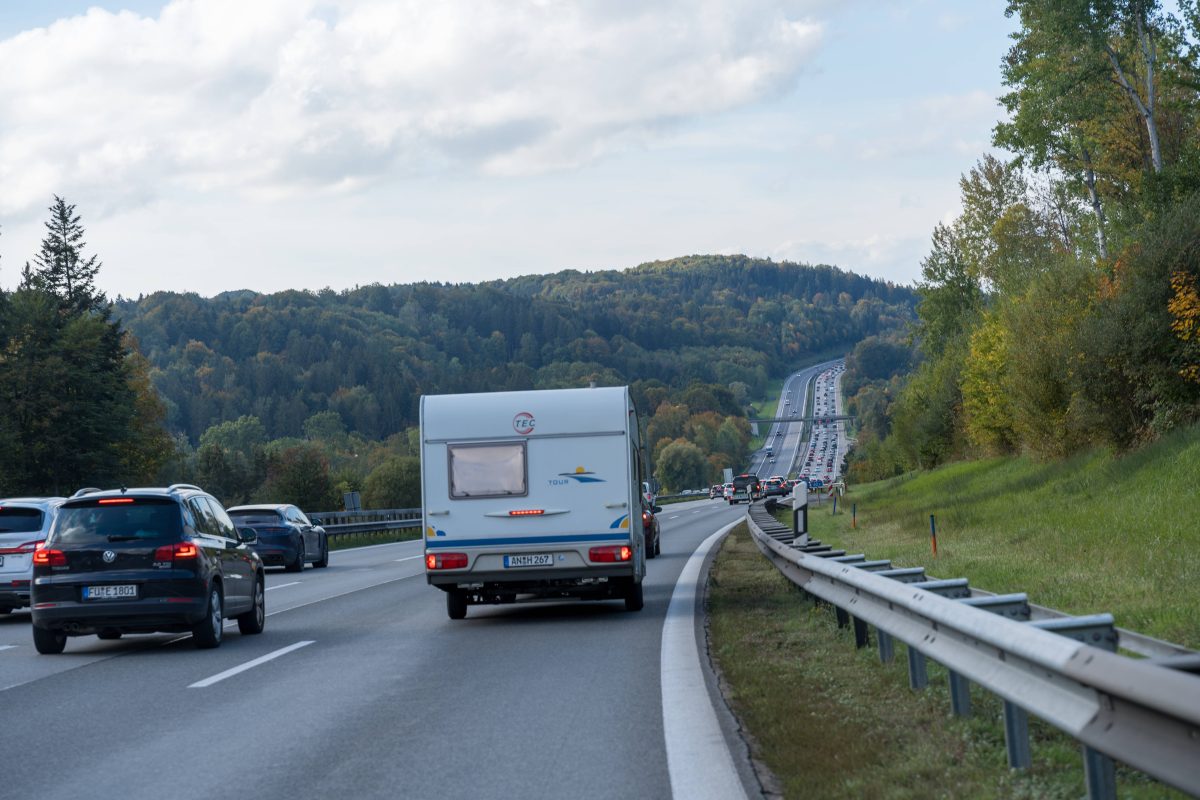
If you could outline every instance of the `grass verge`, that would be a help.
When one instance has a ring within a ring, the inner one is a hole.
[[[814,607],[761,555],[743,523],[728,535],[711,569],[708,598],[710,649],[725,682],[728,701],[750,737],[756,758],[771,770],[785,798],[1078,798],[1085,790],[1079,746],[1073,740],[1034,718],[1030,720],[1033,769],[1017,772],[1007,768],[1000,702],[977,687],[972,688],[973,717],[961,720],[950,715],[945,671],[930,662],[930,688],[920,693],[908,689],[904,647],[898,643],[894,663],[881,665],[874,649],[855,650],[852,629],[838,630],[831,609]],[[1118,766],[1119,796],[1135,800],[1183,797],[1143,775]]]
[[[420,527],[391,531],[381,531],[341,535],[329,538],[329,549],[332,551],[372,545],[419,539],[421,535]]]
[[[1025,458],[1003,458],[953,464],[931,471],[853,488],[839,503],[839,515],[831,516],[829,503],[810,510],[810,532],[827,543],[874,558],[889,558],[897,566],[922,566],[938,577],[967,577],[972,585],[995,592],[1027,592],[1032,602],[1074,614],[1112,612],[1118,626],[1200,650],[1200,508],[1196,479],[1200,472],[1200,425],[1119,458],[1101,450],[1056,463],[1038,463]],[[936,516],[938,557],[932,557],[929,516]],[[853,506],[857,506],[857,528],[851,527]]]

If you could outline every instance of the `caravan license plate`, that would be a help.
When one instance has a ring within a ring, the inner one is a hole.
[[[122,599],[137,599],[137,585],[105,585],[103,586],[84,586],[83,591],[83,600]]]
[[[504,568],[521,567],[548,566],[553,566],[553,554],[524,554],[522,555],[509,555],[503,557]]]

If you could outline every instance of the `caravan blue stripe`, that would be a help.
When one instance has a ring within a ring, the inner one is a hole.
[[[476,539],[425,539],[426,548],[435,548],[465,547],[499,545],[537,544],[556,544],[605,541],[610,542],[616,541],[629,542],[628,536],[622,536],[611,534],[591,534],[587,535],[545,536],[512,537]]]

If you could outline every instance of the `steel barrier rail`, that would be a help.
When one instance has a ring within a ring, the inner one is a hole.
[[[1146,661],[1125,657],[866,571],[851,563],[836,562],[800,551],[763,531],[750,512],[746,522],[758,547],[791,582],[849,615],[907,644],[914,651],[938,662],[956,675],[974,682],[1016,706],[1039,717],[1097,751],[1109,755],[1185,792],[1200,796],[1200,677]]]
[[[422,524],[420,519],[413,520],[400,520],[322,525],[327,536],[335,538],[340,536],[365,533],[390,531],[414,528],[419,528]]]

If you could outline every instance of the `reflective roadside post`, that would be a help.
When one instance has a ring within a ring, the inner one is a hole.
[[[794,488],[792,497],[793,509],[793,524],[794,546],[802,546],[808,543],[808,503],[809,485],[807,480],[801,480],[797,487],[803,486],[803,491],[797,492]]]
[[[933,556],[937,558],[937,543],[936,530],[935,517],[932,513],[930,516],[930,525],[932,548]]]

